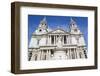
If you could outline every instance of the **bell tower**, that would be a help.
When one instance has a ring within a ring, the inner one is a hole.
[[[47,32],[47,27],[48,29],[46,18],[45,16],[40,22],[38,29],[39,32],[43,32],[43,31]]]
[[[77,26],[76,22],[71,18],[70,22],[69,26],[70,24],[70,32],[73,33],[80,33],[80,31],[78,27]]]

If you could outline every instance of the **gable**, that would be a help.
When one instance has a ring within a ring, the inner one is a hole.
[[[51,33],[66,33],[62,30],[58,29],[56,30],[55,30]]]
[[[61,29],[58,29],[54,30],[48,33],[56,34],[60,34],[58,33],[62,34],[66,34],[67,32]]]

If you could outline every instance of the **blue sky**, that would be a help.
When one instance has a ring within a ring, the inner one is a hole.
[[[65,30],[69,29],[69,25],[71,17],[76,23],[77,23],[78,27],[80,30],[84,35],[86,44],[88,45],[88,17],[82,17],[68,16],[52,16],[48,15],[50,16],[44,15],[28,15],[28,44],[30,40],[33,32],[37,29],[35,28],[38,28],[40,22],[45,16],[46,18],[48,27],[51,27],[49,28],[54,29],[58,27],[58,26]]]

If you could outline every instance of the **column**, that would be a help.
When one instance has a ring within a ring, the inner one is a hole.
[[[68,38],[68,43],[70,46],[70,35]]]
[[[55,36],[55,45],[56,43],[56,34]]]
[[[54,46],[55,44],[55,36],[53,34],[54,40]]]
[[[51,58],[51,53],[49,48],[48,52],[49,56],[48,54],[49,57],[49,61]]]
[[[42,60],[42,49],[41,51],[40,60]]]
[[[64,34],[63,36],[63,45],[64,43]]]
[[[68,47],[68,58],[69,60],[70,58],[70,52],[69,51],[70,51]]]
[[[67,43],[69,46],[69,36],[67,36]]]
[[[69,52],[70,59],[72,59],[71,54],[71,49],[70,47]]]
[[[37,60],[40,60],[41,51],[39,49],[37,54],[38,54]]]
[[[66,45],[67,43],[67,34],[66,36]]]
[[[66,49],[66,59],[68,59],[68,49]]]
[[[77,59],[76,47],[74,50],[75,55],[75,59]]]
[[[51,34],[50,36],[50,46],[51,44]]]
[[[47,48],[46,56],[47,58],[45,59],[49,60],[49,57],[48,50]]]
[[[50,39],[48,34],[48,46],[50,43],[50,41],[49,43]]]
[[[57,43],[57,34],[56,36],[56,45]]]
[[[57,35],[55,35],[55,45],[57,40]]]
[[[55,40],[56,42],[55,38],[55,34],[54,37],[54,46],[55,44]]]
[[[79,48],[76,49],[77,59],[81,58],[79,56]]]
[[[42,61],[44,57],[44,53],[42,49],[42,56],[41,54]]]
[[[62,36],[62,45],[64,43],[63,34]]]

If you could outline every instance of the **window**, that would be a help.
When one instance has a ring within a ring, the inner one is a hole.
[[[87,58],[86,50],[84,48],[83,51],[84,49],[85,58]]]
[[[28,58],[29,56],[28,60],[30,61],[32,56],[32,52],[29,52],[28,56],[29,54]]]
[[[41,30],[40,28],[39,32],[43,31]]]
[[[52,49],[51,51],[51,55],[54,55],[54,51]]]

